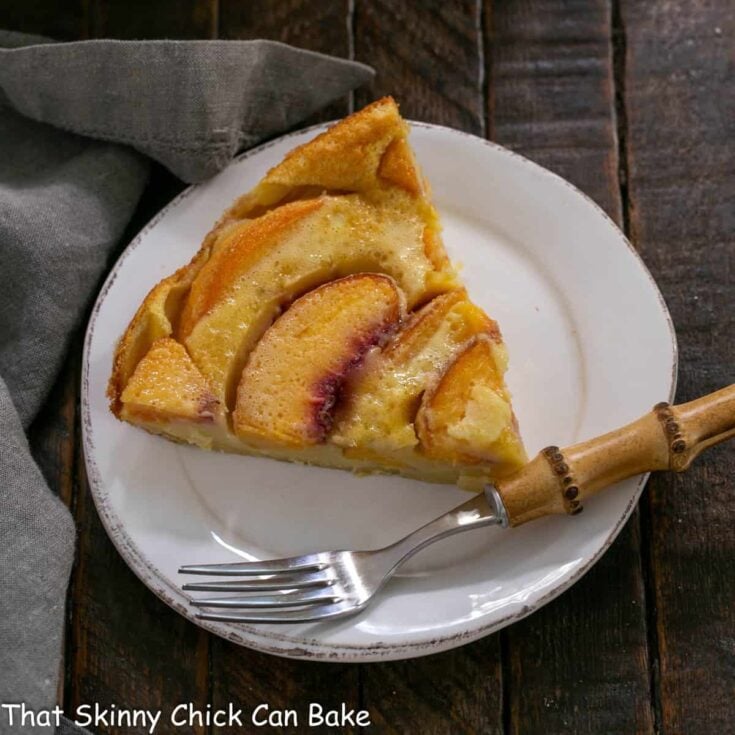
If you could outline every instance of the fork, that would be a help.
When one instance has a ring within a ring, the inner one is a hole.
[[[493,525],[514,527],[543,516],[566,513],[575,516],[583,510],[582,502],[598,491],[629,477],[656,470],[685,471],[701,450],[735,436],[735,384],[678,407],[662,402],[640,419],[602,436],[563,449],[548,447],[518,472],[489,486],[467,501],[381,550],[327,551],[276,560],[181,566],[178,573],[213,576],[219,579],[183,584],[183,591],[231,593],[226,596],[192,597],[189,602],[200,610],[196,616],[200,620],[249,623],[303,623],[351,615],[363,610],[402,563],[425,547],[451,535],[471,529]]]

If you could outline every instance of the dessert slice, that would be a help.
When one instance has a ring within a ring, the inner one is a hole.
[[[117,417],[158,434],[204,447],[364,471],[393,472],[429,480],[477,485],[518,467],[525,458],[503,379],[506,355],[497,324],[471,303],[443,248],[438,217],[408,143],[408,129],[394,101],[387,97],[350,116],[295,150],[224,213],[190,263],[156,286],[141,305],[118,345],[108,390],[111,408]]]

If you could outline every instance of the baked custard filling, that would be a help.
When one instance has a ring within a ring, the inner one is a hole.
[[[392,99],[384,97],[291,152],[253,190],[238,199],[221,217],[189,264],[156,285],[142,303],[117,346],[108,392],[111,409],[118,418],[157,434],[208,449],[258,455],[356,471],[395,473],[428,481],[455,483],[472,490],[516,470],[527,461],[504,379],[508,359],[498,324],[471,302],[444,250],[438,217],[408,142],[408,129]]]

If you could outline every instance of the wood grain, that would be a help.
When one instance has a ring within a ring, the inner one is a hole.
[[[568,178],[599,203],[616,221],[621,221],[613,71],[611,8],[606,1],[533,0],[522,3],[495,2],[486,17],[486,41],[488,68],[488,127],[493,138]],[[555,602],[507,630],[508,676],[507,729],[513,733],[551,733],[652,732],[653,720],[650,704],[644,588],[641,570],[638,519],[635,515],[604,557],[587,576]]]
[[[208,39],[217,37],[217,0],[157,0],[153,3],[149,0],[95,0],[91,6],[91,36],[97,38],[142,39]]]
[[[446,125],[477,134],[484,132],[484,116],[481,79],[482,38],[480,25],[481,7],[479,0],[428,0],[419,4],[408,0],[358,0],[355,4],[355,58],[373,66],[378,73],[372,85],[356,92],[356,106],[360,107],[373,99],[390,94],[398,99],[403,117]]]
[[[681,0],[653,3],[621,2],[621,33],[625,38],[624,90],[628,159],[631,235],[662,289],[677,327],[680,351],[679,401],[722,387],[735,379],[735,96],[732,49],[735,42],[735,6],[728,0],[692,3]],[[709,451],[682,478],[658,476],[650,484],[650,574],[659,657],[660,727],[664,733],[722,733],[732,731],[735,696],[735,505],[733,501],[735,450],[731,442]]]
[[[350,727],[340,728],[308,727],[309,704],[317,703],[327,710],[339,710],[343,703],[348,708],[357,710],[361,708],[358,666],[284,659],[246,649],[213,637],[211,677],[212,703],[214,708],[224,708],[231,701],[244,711],[243,722],[249,724],[247,718],[261,704],[267,704],[270,712],[292,710],[297,713],[298,723],[261,729],[268,732],[297,733],[309,731],[318,732],[333,732],[348,735],[359,732],[357,728]],[[212,734],[233,732],[228,728],[213,727]],[[244,732],[251,732],[256,729],[250,726]],[[266,713],[260,712],[259,717],[267,717]]]
[[[621,222],[621,205],[617,174],[618,165],[611,38],[610,3],[606,0],[532,0],[522,3],[494,2],[485,23],[488,70],[488,117],[489,137],[526,156],[566,178],[595,200],[617,222]]]
[[[77,40],[87,38],[89,34],[89,4],[91,0],[69,0],[64,2],[62,10],[58,3],[47,0],[4,0],[0,5],[0,29],[45,36],[58,40]]]
[[[254,0],[244,3],[237,0],[220,0],[220,30],[222,38],[252,39],[263,38],[290,44],[309,50],[348,58],[350,54],[350,40],[347,27],[349,7],[347,0],[314,3],[309,0]]]
[[[667,402],[657,403],[654,409],[634,421],[606,433],[563,448],[552,446],[544,449],[518,472],[495,483],[506,511],[509,525],[513,527],[549,515],[579,514],[592,496],[624,480],[655,471],[686,471],[701,452],[717,444],[735,438],[735,383],[689,402],[672,406]]]
[[[493,635],[473,644],[451,651],[423,658],[391,663],[369,664],[364,667],[364,703],[371,715],[376,732],[401,734],[419,732],[423,735],[433,735],[463,733],[503,733],[503,688],[500,660],[499,635]]]
[[[351,21],[349,0],[330,0],[326,2],[315,2],[311,0],[251,0],[244,2],[237,0],[220,0],[220,33],[222,38],[235,39],[254,39],[259,38],[278,41],[316,52],[347,58],[351,58]],[[299,127],[340,118],[352,112],[350,95],[334,102],[299,125]]]

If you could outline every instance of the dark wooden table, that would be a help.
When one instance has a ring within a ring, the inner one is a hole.
[[[407,0],[67,0],[62,6],[50,0],[2,0],[0,26],[68,39],[93,37],[270,38],[367,62],[378,70],[374,85],[332,105],[322,117],[334,118],[387,92],[396,96],[406,117],[444,124],[493,139],[562,174],[594,198],[629,235],[662,288],[677,328],[681,355],[678,400],[685,400],[735,381],[735,3],[730,0],[457,0],[418,2]],[[204,633],[159,602],[128,570],[103,532],[86,485],[77,424],[80,338],[70,345],[68,366],[33,429],[33,445],[51,484],[72,507],[79,529],[78,556],[69,595],[67,647],[61,697],[68,711],[86,701],[166,710],[181,702],[298,708],[311,701],[369,708],[373,732],[416,733],[734,733],[735,727],[735,446],[719,446],[684,477],[654,476],[630,522],[602,561],[570,591],[531,617],[475,644],[417,661],[348,665],[289,661],[246,650]],[[142,202],[131,233],[182,186],[158,169]]]

